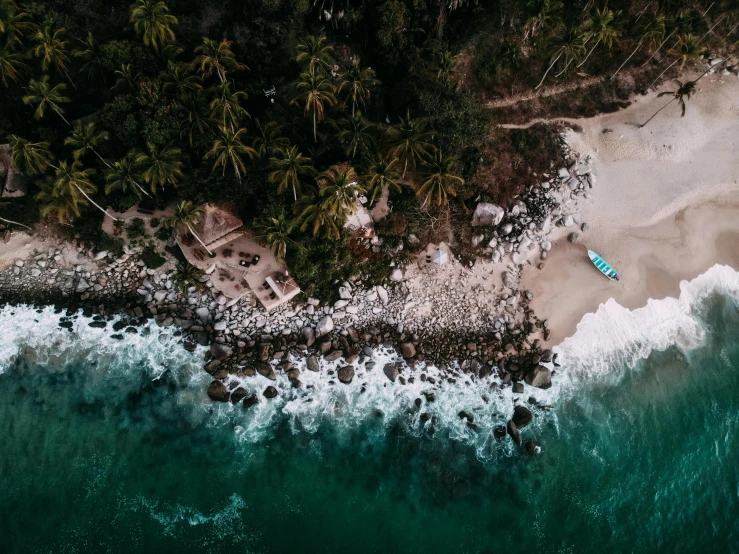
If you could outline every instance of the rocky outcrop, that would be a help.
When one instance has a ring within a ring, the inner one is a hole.
[[[519,430],[529,424],[533,419],[533,415],[531,411],[524,406],[518,405],[514,407],[514,412],[512,417],[512,421]]]
[[[227,402],[229,399],[230,394],[226,386],[223,382],[216,380],[211,383],[208,389],[207,393],[210,399],[214,401]]]
[[[350,384],[355,376],[355,369],[353,365],[347,365],[342,367],[338,370],[337,374],[339,381],[345,384]]]

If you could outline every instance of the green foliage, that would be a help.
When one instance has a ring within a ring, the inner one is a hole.
[[[131,239],[136,239],[144,237],[146,234],[145,223],[143,219],[139,218],[133,218],[128,224],[126,228],[127,235]]]
[[[142,250],[140,257],[141,261],[143,261],[147,268],[152,269],[157,269],[166,263],[166,259],[155,251],[153,247],[147,247]]]

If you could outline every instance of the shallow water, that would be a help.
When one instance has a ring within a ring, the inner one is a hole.
[[[172,333],[151,326],[148,332],[112,341],[109,330],[92,329],[79,317],[72,332],[59,329],[54,311],[17,308],[0,309],[3,336],[0,353],[0,552],[134,552],[156,550],[186,552],[500,552],[739,552],[739,339],[739,275],[727,268],[716,268],[683,288],[681,300],[665,300],[633,313],[610,304],[585,320],[575,337],[561,346],[562,369],[552,390],[535,394],[540,403],[552,404],[552,412],[537,411],[536,423],[524,429],[524,438],[537,438],[543,449],[535,458],[490,438],[492,426],[506,419],[514,402],[509,390],[498,394],[488,381],[436,386],[436,401],[415,409],[413,401],[429,385],[391,386],[381,373],[381,363],[373,371],[359,371],[352,386],[332,385],[328,366],[320,374],[300,376],[309,387],[295,394],[280,380],[280,399],[245,412],[241,406],[212,404],[203,396],[210,378],[200,370],[202,354],[182,351]],[[462,409],[472,412],[481,429],[469,430],[455,414]],[[437,417],[424,426],[418,416],[423,410]]]

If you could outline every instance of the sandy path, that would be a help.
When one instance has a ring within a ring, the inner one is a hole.
[[[525,270],[522,284],[534,293],[533,307],[539,317],[549,319],[553,331],[550,343],[555,344],[573,334],[580,319],[610,298],[631,309],[643,306],[649,298],[661,298],[678,295],[680,280],[693,278],[718,262],[739,268],[739,79],[729,76],[724,78],[706,77],[699,82],[699,91],[688,103],[686,115],[682,118],[675,102],[643,129],[638,126],[667,101],[654,93],[636,99],[634,104],[622,112],[576,121],[583,129],[582,133],[567,132],[568,141],[576,151],[594,157],[597,180],[591,200],[581,203],[581,216],[590,226],[579,244],[572,245],[561,239],[556,243],[542,271],[530,267]],[[622,274],[622,281],[611,283],[600,275],[587,258],[586,248],[596,250]],[[660,90],[673,90],[674,84],[668,83]]]

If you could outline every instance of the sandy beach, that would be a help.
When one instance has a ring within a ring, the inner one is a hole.
[[[739,78],[730,76],[705,76],[698,84],[698,91],[688,102],[685,116],[681,118],[679,105],[675,101],[644,128],[638,126],[668,101],[669,97],[658,98],[658,92],[677,88],[674,82],[664,84],[659,90],[638,98],[629,108],[617,113],[575,121],[583,132],[567,131],[567,140],[574,150],[593,159],[597,181],[590,198],[580,203],[582,219],[589,227],[576,244],[570,244],[564,236],[556,241],[542,270],[529,265],[523,273],[522,286],[534,292],[532,307],[540,318],[549,320],[552,331],[549,344],[556,344],[574,333],[583,315],[596,310],[611,297],[628,309],[640,308],[651,298],[657,299],[679,295],[679,281],[693,278],[717,263],[739,267]],[[587,257],[587,249],[595,250],[622,274],[620,282],[610,282],[597,271]]]

